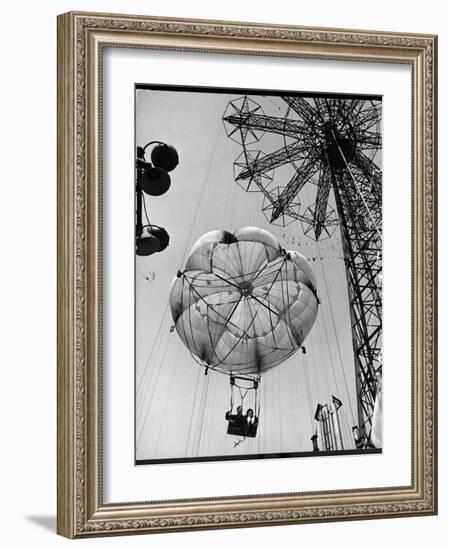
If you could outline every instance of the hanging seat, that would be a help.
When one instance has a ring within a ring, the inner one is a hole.
[[[258,422],[258,418],[260,410],[258,403],[257,395],[259,383],[259,379],[237,375],[230,375],[231,393],[231,398],[230,409],[226,412],[225,417],[228,422],[227,434],[232,435],[255,438],[257,434]],[[249,391],[254,391],[254,400],[251,404],[252,406],[248,408],[247,413],[251,410],[253,414],[252,418],[253,422],[248,422],[248,417],[241,414],[232,414],[234,403],[234,388],[236,387],[240,394],[240,399],[241,405],[236,409],[243,409],[244,399]]]
[[[231,419],[228,422],[227,434],[231,435],[235,435],[245,437],[250,437],[254,438],[257,434],[258,422],[250,423],[251,424],[241,422],[237,422]]]

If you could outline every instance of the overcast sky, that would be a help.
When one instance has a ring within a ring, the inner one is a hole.
[[[165,227],[170,235],[170,246],[162,253],[136,258],[136,459],[148,459],[257,453],[300,452],[312,450],[310,439],[315,430],[314,414],[318,403],[330,403],[332,393],[343,402],[341,419],[346,449],[352,446],[351,427],[357,423],[354,365],[345,272],[338,229],[330,239],[317,242],[303,235],[302,225],[297,221],[284,228],[269,224],[262,213],[263,196],[259,193],[246,193],[233,180],[233,162],[241,152],[241,146],[227,138],[221,119],[229,100],[237,98],[239,94],[223,94],[138,90],[136,101],[136,145],[142,145],[154,139],[173,144],[179,152],[180,164],[171,174],[172,186],[162,197],[146,197],[150,222]],[[230,386],[228,377],[214,372],[204,375],[204,370],[197,365],[175,331],[169,332],[173,323],[168,305],[170,283],[178,270],[183,268],[191,247],[200,236],[213,229],[235,230],[248,224],[264,228],[276,236],[284,248],[299,251],[309,259],[316,276],[318,293],[321,303],[315,324],[305,342],[307,353],[299,352],[263,377],[260,390],[261,408],[258,437],[234,447],[235,437],[226,435],[225,412],[229,406]],[[287,107],[278,97],[251,97],[262,105],[267,115],[283,116]],[[269,153],[280,146],[279,137],[266,135],[253,148]],[[302,195],[306,205],[314,202],[316,186],[309,183]],[[275,172],[274,184],[285,185],[287,174],[281,170]]]

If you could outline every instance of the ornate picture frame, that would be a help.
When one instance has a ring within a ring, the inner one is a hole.
[[[346,30],[122,15],[69,12],[58,17],[58,512],[57,529],[59,534],[71,538],[111,535],[288,524],[295,523],[428,515],[437,514],[437,186],[437,36],[428,35]],[[103,293],[102,92],[102,57],[105,48],[113,48],[230,54],[366,63],[402,64],[410,67],[412,84],[412,140],[411,147],[412,169],[412,254],[411,276],[412,280],[411,421],[411,485],[403,486],[248,495],[155,500],[150,492],[146,501],[110,503],[104,501],[103,434]]]

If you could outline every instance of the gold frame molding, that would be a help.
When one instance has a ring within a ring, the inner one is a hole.
[[[437,281],[436,182],[437,36],[429,35],[346,30],[246,23],[71,12],[58,16],[58,510],[57,529],[59,534],[72,538],[106,535],[256,526],[295,523],[437,514]],[[101,222],[101,49],[106,46],[278,56],[408,64],[412,68],[413,242],[411,274],[413,282],[412,387],[412,484],[405,487],[230,497],[141,503],[104,504],[102,496],[101,388],[102,350],[101,300],[102,290]]]

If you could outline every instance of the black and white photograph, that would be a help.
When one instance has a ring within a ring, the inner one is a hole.
[[[306,459],[336,455],[382,453],[382,96],[343,95],[314,92],[164,86],[142,83],[135,85],[136,206],[135,211],[135,464],[299,457]]]
[[[2,405],[2,547],[6,550],[104,550],[126,546],[126,550],[274,550],[299,546],[351,550],[377,550],[398,540],[405,550],[441,550],[449,536],[449,453],[447,391],[449,387],[449,290],[448,217],[449,179],[449,116],[449,33],[446,4],[433,0],[403,4],[380,0],[369,10],[356,1],[293,2],[88,0],[20,1],[2,5],[2,207]]]

